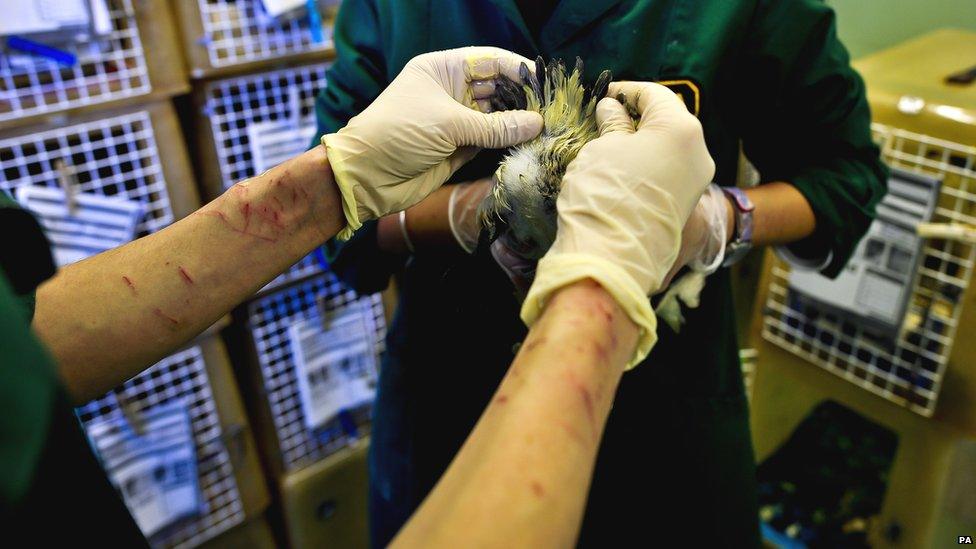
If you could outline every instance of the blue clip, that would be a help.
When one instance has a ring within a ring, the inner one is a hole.
[[[73,53],[59,49],[37,42],[17,36],[9,36],[6,43],[7,47],[30,54],[47,58],[67,66],[75,66],[77,63],[77,57]]]
[[[351,440],[358,440],[359,436],[358,428],[350,410],[345,408],[339,411],[338,418],[343,430]]]
[[[310,27],[312,42],[318,44],[322,44],[325,40],[322,28],[322,22],[321,15],[318,8],[318,0],[306,0],[306,6]]]
[[[327,271],[331,268],[325,254],[323,246],[318,246],[314,252],[314,256],[322,270]]]

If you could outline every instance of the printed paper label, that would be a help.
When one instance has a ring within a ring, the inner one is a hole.
[[[255,173],[259,174],[289,159],[299,155],[306,151],[316,132],[314,123],[310,125],[297,125],[292,122],[269,121],[253,123],[247,127],[248,137]]]
[[[141,204],[122,197],[107,197],[86,193],[78,193],[69,198],[62,189],[27,185],[17,188],[15,193],[17,201],[37,217],[53,246],[54,257],[58,266],[64,266],[131,241],[135,238],[136,228],[145,211]]]
[[[181,401],[156,407],[143,415],[142,433],[138,435],[123,416],[88,426],[88,434],[112,482],[121,493],[126,504],[143,534],[149,537],[182,518],[198,514],[202,511],[202,499],[200,491],[192,429],[186,407]]]
[[[315,319],[304,320],[290,326],[289,333],[297,374],[299,391],[307,427],[314,430],[323,426],[335,417],[341,410],[355,408],[367,403],[375,397],[376,367],[376,350],[374,330],[370,329],[371,312],[365,305],[367,300],[358,300],[338,310],[330,312],[325,322]]]

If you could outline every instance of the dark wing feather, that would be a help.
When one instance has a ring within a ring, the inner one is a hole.
[[[548,98],[543,96],[542,91],[545,90],[545,84],[548,73],[545,62],[542,56],[536,57],[536,76],[539,93],[538,96],[540,100],[540,106],[545,107],[548,102]]]
[[[500,76],[496,81],[495,93],[491,98],[490,103],[494,111],[521,110],[527,108],[527,100],[524,88],[522,85],[504,76]]]
[[[603,70],[598,77],[592,89],[590,98],[596,98],[597,102],[607,96],[609,90],[609,86],[612,79],[612,73],[608,70]]]

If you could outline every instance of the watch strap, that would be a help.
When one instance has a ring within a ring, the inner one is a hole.
[[[723,266],[730,266],[741,260],[752,248],[753,222],[753,213],[755,206],[743,190],[736,187],[723,187],[722,191],[730,200],[733,205],[735,222],[735,236],[726,246]]]

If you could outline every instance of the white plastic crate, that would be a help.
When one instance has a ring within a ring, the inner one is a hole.
[[[316,94],[326,86],[325,74],[328,64],[322,63],[214,81],[205,86],[203,112],[210,122],[218,167],[223,190],[258,173],[255,156],[267,151],[275,143],[251,143],[258,125],[263,127],[281,124],[293,124],[296,129],[293,135],[303,135],[309,137],[289,145],[296,154],[307,148],[316,127],[314,107]],[[322,271],[324,266],[311,254],[271,282],[266,289],[277,287]]]
[[[235,476],[230,452],[227,446],[207,372],[202,351],[199,347],[191,347],[165,359],[108,394],[79,408],[78,415],[87,429],[98,423],[114,420],[137,422],[141,416],[159,407],[177,402],[186,404],[195,444],[198,480],[203,502],[203,512],[199,515],[182,520],[150,539],[151,545],[159,547],[194,547],[243,522],[245,514]]]
[[[0,140],[0,188],[12,194],[17,187],[28,185],[59,188],[66,176],[75,192],[105,196],[120,196],[142,204],[146,212],[137,228],[137,237],[157,231],[171,223],[174,219],[150,115],[146,110],[121,115]]]
[[[268,407],[272,417],[282,464],[285,472],[294,471],[321,459],[349,443],[349,437],[338,427],[316,433],[308,429],[301,401],[296,369],[288,328],[300,321],[323,322],[322,312],[338,309],[359,300],[369,318],[364,319],[375,331],[375,351],[377,356],[384,350],[385,320],[380,294],[358,298],[353,291],[343,286],[332,273],[326,273],[253,301],[248,306],[248,326],[252,335]],[[362,410],[355,419],[359,425],[367,424],[369,410]]]
[[[266,13],[260,0],[197,0],[198,9],[204,35],[196,40],[206,48],[210,65],[214,67],[223,67],[302,53],[326,50],[332,47],[331,30],[325,26],[320,29],[320,41],[316,42],[308,17],[288,18],[273,18]]]
[[[109,34],[90,43],[74,46],[78,62],[73,66],[65,66],[43,58],[8,51],[0,55],[0,122],[24,117],[91,105],[147,94],[151,91],[150,77],[133,7],[132,0],[107,0],[112,29]]]
[[[860,324],[823,309],[806,297],[790,290],[788,265],[779,260],[773,268],[769,294],[765,308],[762,334],[764,338],[861,387],[926,417],[933,415],[956,333],[964,295],[971,279],[976,258],[976,245],[945,240],[931,239],[924,242],[921,261],[913,286],[905,321],[893,345],[880,341]],[[875,124],[873,130],[886,162],[893,167],[943,179],[939,203],[932,221],[936,223],[958,223],[976,226],[976,148]]]

